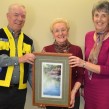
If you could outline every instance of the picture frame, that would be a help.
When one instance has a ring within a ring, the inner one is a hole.
[[[65,107],[69,107],[70,105],[71,88],[72,80],[72,69],[69,64],[69,60],[68,57],[72,54],[68,53],[53,53],[48,52],[44,53],[33,53],[36,55],[36,59],[32,69],[32,86],[33,94],[32,92],[33,98],[33,105],[36,106],[50,106]]]

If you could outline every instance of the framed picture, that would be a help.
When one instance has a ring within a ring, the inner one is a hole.
[[[69,107],[70,105],[70,101],[71,87],[71,83],[72,73],[71,68],[68,62],[70,62],[69,61],[68,57],[72,54],[64,53],[50,53],[46,52],[48,53],[34,53],[36,56],[35,64],[33,66],[32,84],[33,88],[33,105],[40,106],[42,105],[47,106],[52,106],[65,107]]]

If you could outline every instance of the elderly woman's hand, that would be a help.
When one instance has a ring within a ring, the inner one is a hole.
[[[41,104],[37,107],[40,109],[46,109],[46,106],[42,104]]]
[[[69,59],[69,63],[71,67],[78,67],[76,66],[80,67],[83,67],[85,61],[76,56],[70,56]]]
[[[75,103],[75,93],[71,92],[71,95],[70,106],[69,108],[73,108]]]

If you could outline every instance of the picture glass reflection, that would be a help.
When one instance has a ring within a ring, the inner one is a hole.
[[[55,98],[62,98],[62,74],[63,70],[62,72],[63,66],[63,64],[61,63],[55,63],[43,62],[42,65],[42,92],[41,93],[42,97]]]

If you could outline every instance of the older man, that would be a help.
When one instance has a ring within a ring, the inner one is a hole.
[[[13,4],[9,7],[7,15],[8,22],[8,26],[0,29],[0,109],[24,109],[25,102],[26,98],[27,88],[27,80],[31,80],[31,67],[34,62],[35,58],[36,57],[32,54],[33,48],[33,40],[26,35],[21,30],[24,25],[26,16],[26,13],[25,6],[18,4]]]

